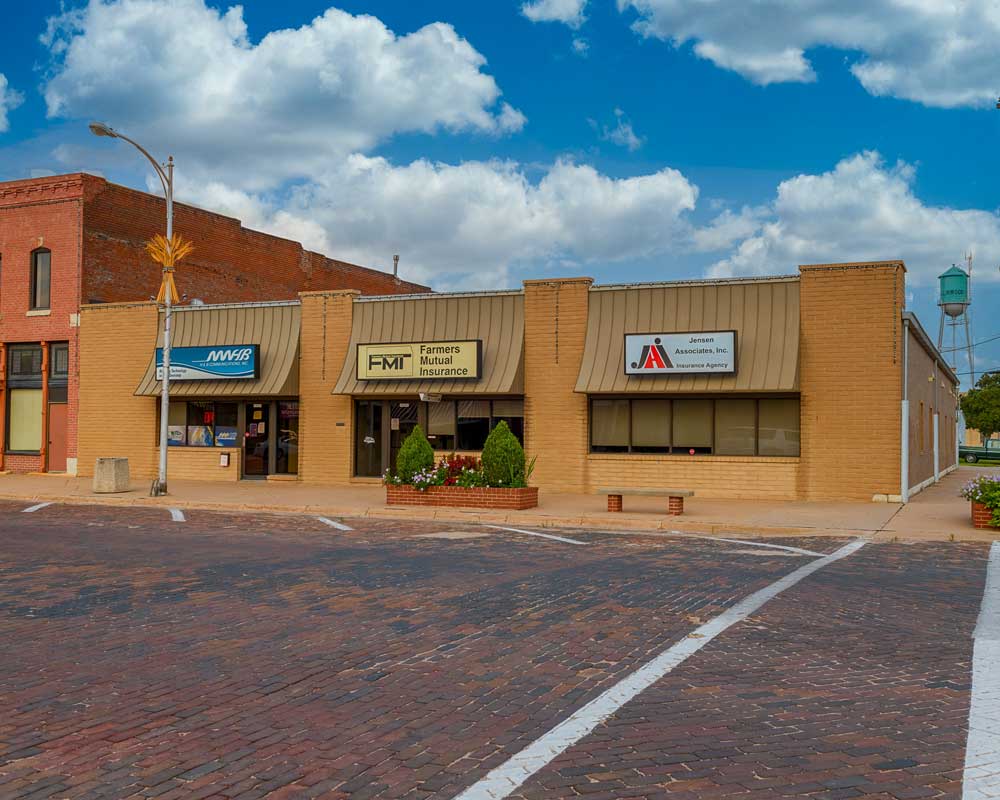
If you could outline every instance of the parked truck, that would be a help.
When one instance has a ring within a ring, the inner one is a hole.
[[[972,464],[976,463],[980,460],[996,460],[1000,461],[1000,439],[989,439],[980,446],[964,445],[960,445],[959,450],[959,457],[968,463]]]

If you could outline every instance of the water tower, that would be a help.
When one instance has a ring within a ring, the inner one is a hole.
[[[968,272],[955,265],[939,276],[939,305],[941,312],[938,342],[938,349],[947,354],[950,365],[957,372],[958,353],[962,350],[966,351],[969,367],[970,384],[975,385],[975,371],[970,330],[969,308],[971,304],[971,272],[972,258],[970,254],[967,258]],[[952,345],[946,352],[943,348],[946,324],[952,331]],[[960,345],[959,339],[965,339]]]

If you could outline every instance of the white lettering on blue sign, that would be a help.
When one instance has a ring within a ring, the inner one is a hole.
[[[259,376],[259,345],[238,344],[234,345],[199,347],[175,347],[171,349],[170,381],[199,380],[253,380]],[[156,348],[156,366],[157,380],[163,380],[163,359],[162,348]]]

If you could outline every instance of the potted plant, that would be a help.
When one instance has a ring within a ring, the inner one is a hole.
[[[977,528],[995,527],[1000,528],[1000,473],[991,475],[980,475],[966,483],[961,489],[961,496],[971,501],[971,512],[973,525]]]
[[[387,470],[384,476],[387,505],[451,506],[519,510],[537,506],[537,488],[526,485],[535,463],[526,464],[523,447],[502,420],[487,437],[481,461],[475,457],[452,454],[436,462],[433,450],[420,427],[416,426],[403,443],[398,454],[395,471]]]

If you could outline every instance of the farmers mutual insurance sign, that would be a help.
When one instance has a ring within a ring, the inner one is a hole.
[[[259,377],[259,346],[255,344],[198,347],[181,347],[171,348],[170,381],[217,380],[252,380]],[[162,348],[156,348],[156,380],[163,380],[163,355]]]
[[[736,369],[736,331],[711,332],[629,334],[625,335],[625,373],[631,375],[658,375],[704,373],[734,373]]]
[[[482,351],[482,340],[464,341],[420,342],[385,344],[359,344],[357,348],[357,379],[362,380],[435,379],[478,379],[481,375]]]

